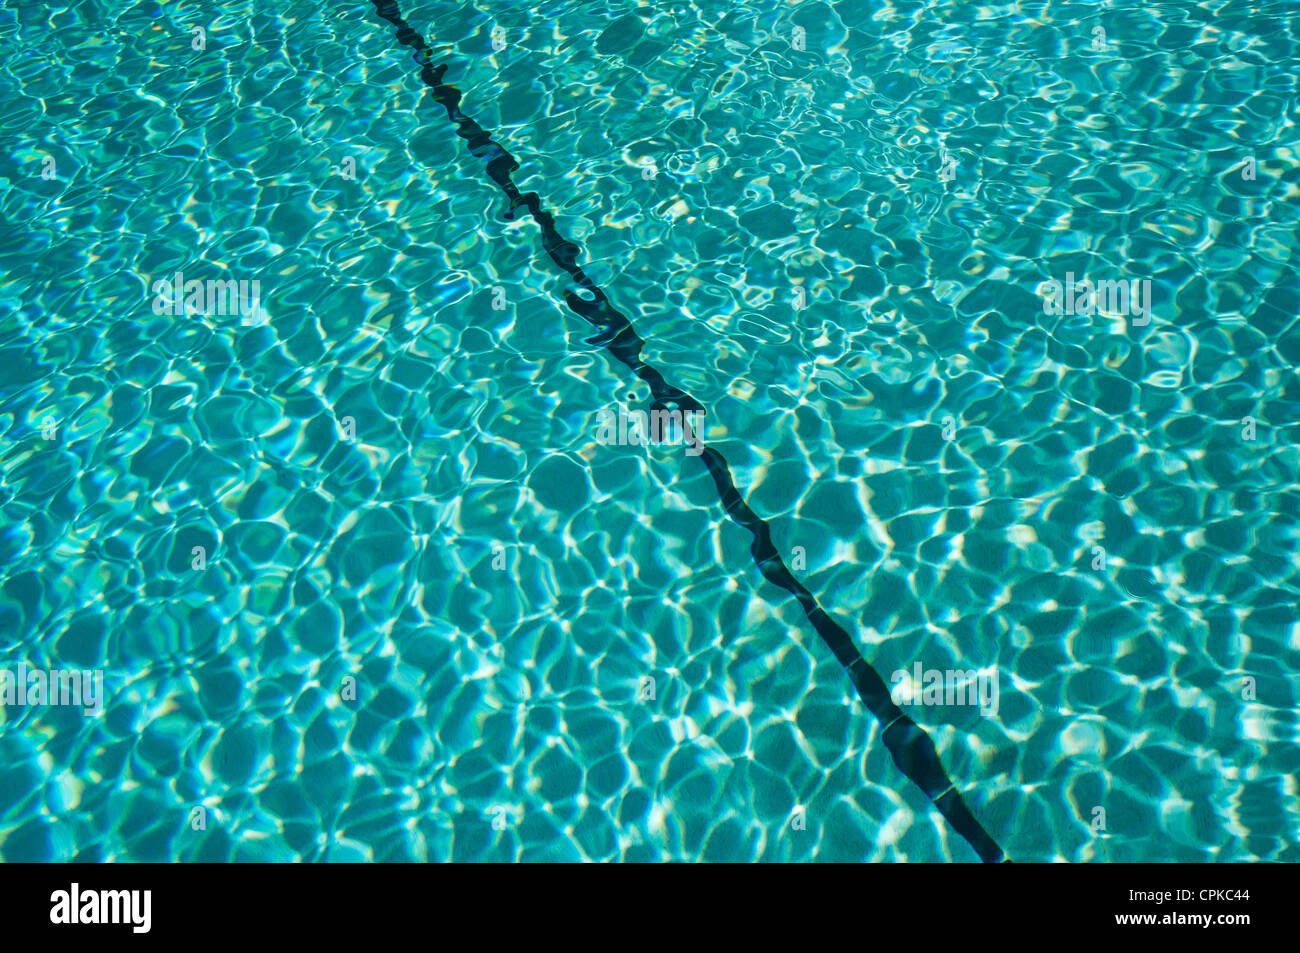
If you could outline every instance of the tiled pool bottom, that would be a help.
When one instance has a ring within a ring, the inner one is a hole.
[[[33,141],[6,158],[4,266],[0,408],[7,438],[0,464],[0,665],[104,669],[107,710],[7,709],[0,724],[0,857],[20,859],[977,859],[887,754],[877,725],[793,601],[754,571],[750,536],[725,517],[707,471],[678,448],[605,446],[595,438],[601,409],[647,403],[640,385],[560,302],[569,279],[542,255],[532,222],[503,220],[501,195],[422,90],[417,69],[370,7],[301,5],[277,14],[215,9],[208,50],[193,50],[190,20],[138,7],[112,21],[88,6],[38,22],[7,13],[5,124]],[[707,434],[800,578],[878,670],[997,670],[999,709],[910,707],[979,821],[1014,860],[1296,859],[1295,579],[1295,269],[1266,124],[1256,123],[1263,175],[1257,182],[1183,176],[1189,159],[1149,145],[1116,176],[1114,153],[1151,105],[1138,100],[1094,153],[1059,123],[1092,74],[1058,65],[1066,83],[1016,89],[1041,54],[1018,40],[1015,17],[969,23],[968,60],[913,77],[939,40],[922,29],[904,52],[909,14],[838,13],[851,29],[844,65],[811,20],[612,7],[602,25],[576,6],[554,5],[544,26],[507,7],[410,3],[405,15],[447,53],[466,106],[522,159],[519,187],[536,190],[647,344],[646,358],[710,405]],[[1156,275],[1152,326],[1044,316],[1029,263],[1051,255],[1047,274]],[[174,271],[261,279],[270,323],[153,313],[149,283]],[[952,184],[898,180],[941,128],[964,173],[989,125],[999,148]],[[1254,229],[1206,246],[1193,231],[1198,215],[1238,216]],[[772,62],[755,53],[803,24],[807,49]],[[1158,39],[1132,39],[1107,62],[1176,55]],[[1239,96],[1266,117],[1286,108],[1274,81]],[[1146,238],[1144,221],[1184,235],[1172,252]],[[1220,28],[1224,50],[1258,27]],[[1264,436],[1246,442],[1239,422],[1253,414]]]

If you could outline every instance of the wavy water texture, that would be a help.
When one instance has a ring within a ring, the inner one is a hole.
[[[433,109],[417,70],[366,4],[222,3],[181,8],[150,3],[0,9],[0,269],[0,666],[104,668],[107,710],[7,706],[0,717],[0,856],[7,860],[299,859],[978,860],[900,768],[795,600],[752,570],[752,535],[722,512],[714,479],[672,447],[608,447],[595,440],[600,409],[644,405],[646,390],[562,302],[572,279],[544,253],[531,218],[502,219],[500,190]],[[914,668],[997,671],[1001,704],[990,718],[969,706],[905,706],[992,839],[1017,860],[1297,860],[1300,472],[1296,95],[1300,19],[1287,2],[925,4],[921,3],[409,3],[403,15],[444,47],[474,120],[520,161],[515,188],[545,196],[558,233],[583,248],[583,273],[618,302],[644,342],[641,358],[708,407],[707,436],[781,555],[887,681]],[[1044,313],[1039,288],[1067,275],[1151,280],[1152,320]],[[260,281],[266,316],[154,313],[154,281],[175,274]]]

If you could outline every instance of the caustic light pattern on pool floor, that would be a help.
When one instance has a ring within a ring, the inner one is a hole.
[[[903,3],[333,3],[25,6],[0,13],[0,526],[0,859],[15,860],[980,860],[979,842],[953,824],[954,802],[1014,861],[1297,860],[1300,465],[1297,88],[1300,12],[1274,2],[1159,5]],[[872,707],[871,674],[917,732]],[[848,671],[826,624],[850,635]]]

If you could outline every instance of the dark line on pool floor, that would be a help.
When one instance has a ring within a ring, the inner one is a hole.
[[[977,821],[946,774],[931,738],[893,702],[886,684],[857,649],[850,635],[821,608],[812,594],[790,573],[772,542],[770,527],[750,509],[737,489],[725,458],[717,450],[705,446],[700,457],[713,479],[727,515],[753,535],[751,552],[764,578],[795,596],[813,627],[848,672],[861,700],[883,725],[883,740],[899,769],[921,789],[950,824],[987,863],[1006,860],[1003,851]],[[685,392],[667,382],[661,373],[640,358],[645,341],[576,263],[581,247],[558,234],[553,216],[542,208],[538,193],[521,194],[510,177],[521,166],[488,132],[458,109],[463,93],[442,81],[448,66],[432,66],[433,48],[405,21],[395,0],[371,0],[380,15],[396,29],[398,41],[413,50],[424,81],[456,127],[456,134],[467,141],[471,154],[485,162],[487,173],[511,201],[504,217],[513,220],[517,209],[524,208],[541,229],[545,252],[593,297],[587,299],[566,288],[563,298],[570,309],[601,330],[588,343],[599,344],[650,386],[654,399],[651,409],[705,410],[704,406]]]

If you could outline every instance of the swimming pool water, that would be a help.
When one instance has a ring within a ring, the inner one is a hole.
[[[997,705],[904,704],[979,827],[1012,861],[1296,860],[1300,545],[1296,78],[1300,17],[1288,3],[542,3],[328,2],[23,6],[0,11],[0,266],[0,669],[103,670],[104,709],[7,704],[0,713],[0,859],[13,860],[979,860],[926,790],[796,597],[774,580],[778,559],[891,690],[919,669],[994,677]],[[706,407],[702,437],[772,541],[769,558],[721,490],[713,455],[598,440],[602,411],[651,409],[659,383]],[[258,307],[240,312],[159,289],[175,277],[256,283]],[[1085,278],[1135,290],[1090,310],[1072,291]],[[570,260],[634,330],[600,323]],[[429,48],[423,58],[384,14],[395,9]],[[504,191],[502,149],[519,164],[508,179],[534,210]],[[1050,283],[1072,292],[1054,312]]]

